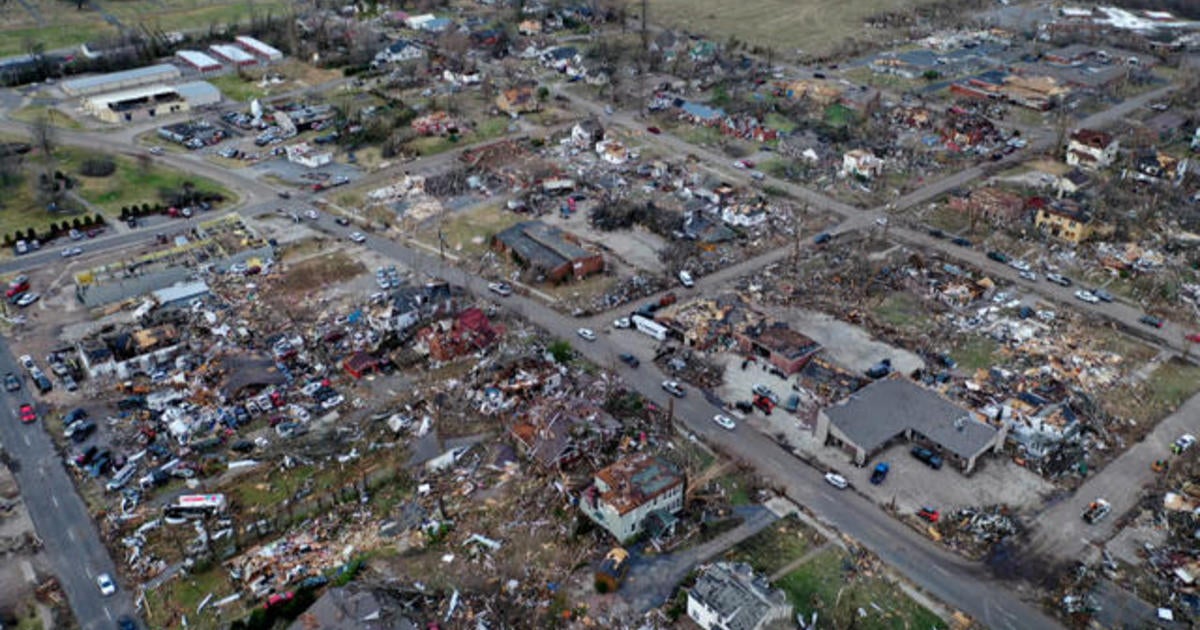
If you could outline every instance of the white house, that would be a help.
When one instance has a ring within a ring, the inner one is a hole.
[[[669,528],[674,522],[674,515],[683,508],[685,478],[681,471],[668,461],[642,453],[617,462],[597,472],[592,485],[584,491],[580,506],[586,515],[620,541],[628,540],[643,531],[651,519]]]
[[[1106,168],[1112,164],[1116,158],[1119,148],[1119,142],[1109,133],[1087,129],[1080,129],[1071,134],[1068,144],[1065,158],[1068,165],[1090,170],[1097,170]]]
[[[332,162],[332,152],[328,151],[317,151],[305,142],[303,142],[288,146],[285,150],[287,161],[310,168],[317,168],[323,166]]]
[[[419,59],[425,57],[425,51],[418,45],[408,40],[400,39],[387,47],[376,54],[374,61],[378,64],[403,62]]]
[[[768,214],[765,208],[757,206],[745,205],[733,205],[722,208],[721,214],[722,221],[728,225],[740,227],[750,227],[762,224],[767,220]]]
[[[765,577],[755,575],[751,567],[743,563],[722,563],[709,566],[697,579],[696,583],[688,592],[687,615],[704,630],[759,630],[766,627],[787,626],[792,614],[792,607],[783,591],[771,588]]]
[[[844,153],[842,172],[847,175],[852,175],[864,178],[871,179],[881,174],[884,164],[884,160],[877,157],[869,151],[861,149],[856,149]]]

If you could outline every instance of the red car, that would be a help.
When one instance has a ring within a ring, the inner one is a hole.
[[[11,282],[6,292],[6,297],[10,298],[26,291],[30,289],[30,284],[27,278],[22,276]]]
[[[1200,343],[1200,333],[1193,333],[1188,335],[1187,335],[1186,339],[1191,342],[1196,343]]]
[[[652,126],[650,126],[646,128],[647,132],[651,133],[652,134],[657,135],[661,133],[661,131],[658,127]]]
[[[27,403],[20,406],[19,410],[19,414],[21,422],[26,424],[35,422],[37,419],[37,415],[32,405]]]
[[[938,510],[927,507],[923,507],[915,514],[919,517],[931,523],[937,523],[940,518],[940,513]]]
[[[290,591],[282,594],[276,593],[270,595],[264,605],[264,609],[268,609],[294,599],[294,592]]]

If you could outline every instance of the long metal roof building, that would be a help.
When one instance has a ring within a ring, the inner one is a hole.
[[[172,64],[160,64],[123,71],[62,81],[61,88],[68,96],[83,96],[121,90],[153,83],[168,82],[180,78],[182,72]]]

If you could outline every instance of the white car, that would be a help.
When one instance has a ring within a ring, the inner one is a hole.
[[[614,320],[613,325],[614,328],[623,329],[627,329],[632,327],[632,323],[630,318],[625,317]]]
[[[18,300],[16,304],[19,307],[26,307],[36,302],[41,296],[37,293],[24,293]]]
[[[69,258],[77,256],[82,254],[83,252],[82,248],[78,247],[72,247],[63,249],[61,253],[61,257],[65,258]]]
[[[352,232],[349,236],[350,240],[356,243],[362,244],[366,242],[366,236],[359,232]]]
[[[596,333],[592,330],[588,328],[579,328],[577,331],[577,335],[585,340],[590,341],[595,341],[597,337]]]
[[[19,358],[19,362],[25,369],[30,370],[35,367],[35,363],[30,355],[21,355]]]
[[[846,489],[849,484],[845,478],[839,474],[833,472],[829,472],[824,475],[824,479],[831,485],[839,489]]]
[[[888,223],[888,219],[885,217],[878,217],[874,220],[876,224],[882,227],[886,227]]]
[[[683,286],[687,288],[691,288],[695,286],[694,280],[691,274],[688,271],[684,270],[679,272],[678,277],[680,282]]]
[[[1087,303],[1094,304],[1100,301],[1095,295],[1088,291],[1082,289],[1077,291],[1076,291],[1074,295],[1076,299],[1078,299]]]
[[[110,575],[106,573],[101,573],[96,579],[97,585],[102,595],[107,597],[113,595],[116,591],[116,586]]]
[[[724,415],[718,414],[713,417],[713,421],[718,425],[727,430],[734,430],[736,426],[735,422],[730,418]]]
[[[1196,436],[1189,434],[1185,434],[1174,441],[1172,449],[1176,454],[1182,454],[1196,444]]]
[[[488,289],[492,292],[503,297],[511,296],[513,292],[511,285],[503,282],[494,282],[488,284]]]
[[[305,216],[309,219],[315,221],[319,219],[319,215],[317,211],[311,209],[305,212]]]
[[[1010,267],[1019,271],[1023,272],[1030,271],[1030,266],[1024,261],[1018,259],[1014,259],[1008,262]]]
[[[1035,282],[1038,280],[1037,274],[1031,271],[1028,270],[1024,271],[1020,271],[1019,276],[1024,279]]]

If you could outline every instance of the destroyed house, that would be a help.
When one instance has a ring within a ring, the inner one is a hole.
[[[893,376],[870,384],[840,403],[822,410],[818,416],[816,436],[818,440],[840,446],[852,455],[857,465],[865,465],[871,457],[898,441],[914,442],[930,448],[956,463],[963,472],[969,474],[976,466],[978,457],[990,450],[998,451],[1004,444],[1007,431],[977,420],[973,413],[953,403],[934,391],[923,387],[903,377]]]
[[[1050,236],[1057,239],[1076,244],[1085,240],[1093,233],[1092,216],[1079,204],[1064,200],[1046,204],[1038,208],[1034,223],[1038,229]]]
[[[1105,168],[1112,164],[1116,157],[1119,145],[1112,135],[1106,132],[1087,129],[1080,129],[1071,134],[1066,153],[1066,164],[1092,170]]]
[[[620,541],[631,539],[646,529],[651,520],[666,523],[673,523],[673,516],[683,508],[685,481],[682,472],[671,463],[655,456],[640,454],[619,461],[597,472],[591,485],[584,491],[580,505],[586,515]]]
[[[1025,458],[1040,459],[1050,454],[1061,444],[1078,436],[1082,428],[1082,424],[1074,410],[1066,403],[1053,404],[1044,398],[1030,392],[1022,392],[998,405],[984,407],[983,412],[994,422],[1002,422],[1008,426],[1007,440],[1016,446],[1020,454]]]
[[[375,371],[379,365],[378,359],[365,351],[356,351],[344,359],[342,363],[343,369],[354,378],[359,379],[368,374]]]
[[[495,103],[499,110],[510,115],[516,115],[529,112],[535,112],[541,110],[541,105],[536,96],[533,86],[521,86],[502,91],[496,98]]]
[[[470,308],[463,311],[448,325],[438,323],[421,331],[418,335],[425,343],[430,357],[438,361],[446,361],[490,347],[498,338],[500,333],[491,324],[486,314],[478,308]]]
[[[579,279],[604,270],[605,265],[603,256],[581,248],[570,234],[540,221],[528,221],[517,224],[493,236],[493,249],[511,256],[520,264],[553,282],[560,282],[572,277]]]
[[[595,447],[597,441],[615,436],[621,424],[588,401],[577,399],[561,402],[557,399],[546,399],[522,414],[520,420],[513,425],[510,431],[522,452],[544,469],[560,469],[578,459],[582,453]]]
[[[687,614],[702,630],[758,630],[769,627],[784,627],[789,621],[793,611],[785,593],[778,589],[772,589],[766,578],[755,574],[749,565],[742,563],[727,563],[721,562],[709,567],[699,575],[694,586],[688,590]]]
[[[1136,171],[1134,175],[1137,180],[1150,182],[1167,181],[1176,184],[1180,183],[1186,173],[1188,162],[1186,158],[1181,160],[1170,155],[1151,149],[1139,153],[1136,158],[1135,165]]]
[[[154,327],[122,332],[100,339],[81,342],[79,347],[84,366],[91,378],[112,374],[124,379],[139,373],[149,374],[155,367],[173,361],[180,346],[178,330],[172,325],[165,324]],[[100,349],[101,344],[107,352]]]
[[[821,347],[817,342],[798,332],[791,329],[783,322],[776,322],[771,324],[759,323],[745,328],[735,334],[743,352],[766,359],[773,365],[788,375],[799,372],[809,360],[820,351]]]
[[[951,193],[948,203],[951,209],[956,211],[990,220],[1005,221],[1013,221],[1020,220],[1025,212],[1025,202],[1019,195],[992,187],[984,187],[972,190],[962,194]]]

